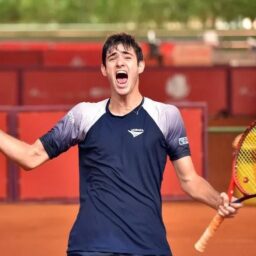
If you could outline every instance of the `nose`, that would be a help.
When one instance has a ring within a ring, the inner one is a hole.
[[[116,60],[116,66],[118,67],[122,67],[124,64],[124,60],[122,56],[119,56]]]

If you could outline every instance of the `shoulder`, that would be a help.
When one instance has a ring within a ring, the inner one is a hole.
[[[151,99],[145,97],[143,107],[148,114],[153,120],[157,125],[165,137],[166,137],[174,130],[178,127],[183,127],[183,121],[179,110],[176,106],[155,101]]]
[[[99,111],[101,109],[105,109],[106,105],[108,101],[108,99],[103,100],[98,102],[81,102],[75,105],[70,111],[74,112],[83,113],[83,111]]]
[[[79,127],[79,130],[83,130],[88,131],[91,126],[103,115],[105,114],[106,110],[106,105],[109,99],[105,99],[105,100],[98,102],[81,102],[76,105],[72,108],[70,110],[67,114],[66,117],[74,126]]]
[[[154,120],[165,117],[166,118],[169,120],[175,119],[180,116],[180,112],[178,108],[175,106],[171,104],[162,103],[162,102],[155,101],[149,98],[145,98],[143,106],[144,108]]]
[[[105,100],[98,102],[81,102],[74,106],[68,113],[68,115],[72,118],[77,119],[75,118],[81,119],[85,117],[86,118],[93,116],[98,113],[99,114],[100,114],[104,113],[106,109],[106,105],[108,101],[108,99],[105,99]]]

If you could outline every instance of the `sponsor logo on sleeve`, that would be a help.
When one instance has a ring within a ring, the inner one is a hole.
[[[183,137],[179,138],[179,145],[185,145],[189,143],[188,140],[188,138],[186,137]]]

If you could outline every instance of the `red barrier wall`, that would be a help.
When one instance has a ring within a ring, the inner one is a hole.
[[[41,51],[23,50],[11,50],[13,51],[0,50],[0,67],[20,67],[37,66],[41,66],[42,64],[42,55]]]
[[[215,115],[223,111],[227,111],[228,107],[227,102],[227,88],[226,79],[227,75],[225,69],[219,68],[213,68],[209,69],[205,68],[166,68],[164,69],[146,69],[142,75],[140,85],[141,91],[144,95],[160,101],[184,102],[206,102],[208,105],[208,113],[211,115]]]
[[[19,175],[19,191],[21,200],[29,200],[36,199],[40,200],[44,199],[70,199],[78,197],[78,170],[77,147],[72,148],[72,149],[55,159],[30,172],[21,171]],[[197,171],[202,175],[204,168],[204,161],[203,157],[204,147],[204,126],[203,121],[204,109],[199,107],[200,108],[181,108],[182,113],[187,129],[194,161]],[[37,138],[51,128],[55,122],[64,115],[64,112],[39,112],[35,113],[23,112],[18,114],[19,130],[21,139],[31,143]],[[163,196],[168,197],[183,198],[184,194],[181,190],[178,183],[173,169],[169,162],[166,168],[162,190]]]
[[[251,68],[247,67],[248,68],[233,68],[231,71],[231,111],[233,115],[256,115],[256,72],[255,68]]]
[[[207,102],[210,115],[216,115],[224,111],[228,111],[227,94],[227,86],[226,82],[227,74],[225,69],[217,68],[212,69],[200,68],[193,69],[193,68],[172,69],[166,68],[159,69],[149,68],[142,74],[140,86],[141,90],[144,95],[159,101],[184,102],[196,102],[200,101]],[[23,103],[29,105],[52,104],[74,104],[81,101],[97,101],[109,97],[110,93],[107,79],[102,76],[99,69],[88,69],[84,70],[69,70],[35,71],[25,71],[23,78]]]
[[[85,67],[100,67],[101,61],[101,52],[102,44],[98,43],[60,43],[54,45],[49,49],[43,53],[43,65],[47,67]]]
[[[0,74],[0,105],[17,105],[18,103],[18,79],[17,74],[16,72],[8,71],[1,71]]]
[[[4,51],[39,51],[46,50],[50,48],[52,44],[52,42],[42,41],[2,41],[0,43],[0,49]]]
[[[211,46],[206,44],[202,42],[180,42],[175,45],[175,46],[172,53],[173,65],[178,66],[211,66],[213,63],[213,50]]]
[[[0,199],[6,199],[7,197],[7,161],[6,157],[3,156],[3,154],[0,154]],[[7,131],[7,114],[3,112],[0,112],[0,129],[4,131]]]
[[[71,105],[81,101],[98,101],[106,98],[110,96],[110,91],[107,79],[101,75],[101,70],[95,69],[93,70],[84,70],[80,71],[76,70],[47,71],[28,71],[24,73],[23,80],[23,103],[29,105],[52,104],[66,104]]]
[[[77,148],[72,148],[72,149],[53,160],[52,160],[45,164],[30,172],[20,171],[19,176],[19,191],[21,200],[28,199],[60,199],[65,198],[65,200],[76,198],[78,194],[78,171]],[[40,136],[50,129],[64,114],[64,112],[44,112],[30,113],[24,112],[18,114],[18,118],[20,138],[25,141],[32,143]]]

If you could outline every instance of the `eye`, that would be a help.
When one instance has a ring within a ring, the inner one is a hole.
[[[107,59],[109,61],[114,61],[116,58],[117,57],[116,54],[112,54],[108,56]]]

